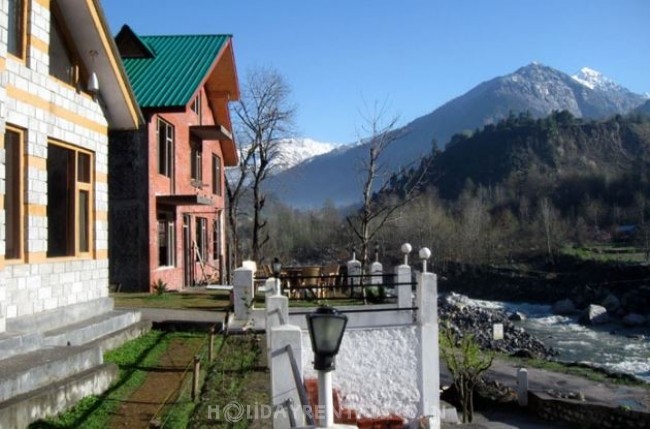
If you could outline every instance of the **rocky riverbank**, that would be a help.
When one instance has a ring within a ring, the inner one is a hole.
[[[474,305],[468,297],[453,292],[440,295],[438,304],[440,324],[448,323],[457,334],[464,335],[472,334],[483,349],[493,350],[522,357],[550,358],[555,355],[555,351],[547,347],[539,340],[513,324],[509,317],[522,317],[511,315],[500,309],[485,308]],[[494,339],[493,333],[495,324],[501,324],[503,328],[503,339]]]

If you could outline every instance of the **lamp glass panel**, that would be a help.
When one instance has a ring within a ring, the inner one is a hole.
[[[315,341],[316,351],[325,354],[332,354],[336,352],[339,345],[339,341],[342,335],[346,320],[344,318],[336,317],[324,317],[313,317],[312,322],[313,333]]]

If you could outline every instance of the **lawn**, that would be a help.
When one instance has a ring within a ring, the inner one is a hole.
[[[115,307],[130,308],[157,308],[180,309],[207,310],[227,310],[230,305],[230,296],[228,291],[186,291],[182,292],[166,292],[162,294],[148,293],[111,293],[110,296],[114,299]]]
[[[560,250],[563,254],[574,257],[581,260],[589,261],[612,262],[618,263],[639,264],[647,262],[646,256],[643,249],[631,246],[605,245],[592,245],[590,246],[575,247],[573,246],[566,246]]]

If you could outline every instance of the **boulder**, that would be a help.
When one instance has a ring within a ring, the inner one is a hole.
[[[610,314],[613,314],[620,308],[621,304],[620,300],[614,295],[610,293],[605,298],[601,303],[602,306],[605,307]]]
[[[560,315],[568,315],[574,313],[576,310],[575,305],[572,300],[567,298],[568,299],[559,300],[553,304],[552,309],[553,314]]]
[[[630,313],[623,317],[622,322],[624,325],[629,326],[640,326],[645,324],[647,320],[645,319],[647,318],[642,315],[637,313]]]
[[[594,325],[603,324],[609,322],[609,319],[606,308],[602,306],[591,304],[583,311],[579,319],[580,323],[588,325]]]
[[[526,320],[526,317],[524,313],[517,311],[515,311],[509,315],[508,319],[512,321],[521,321]]]

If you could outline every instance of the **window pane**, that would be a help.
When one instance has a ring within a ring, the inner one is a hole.
[[[74,152],[55,145],[48,145],[47,174],[48,203],[47,207],[48,229],[48,256],[63,256],[72,255],[74,239],[73,235],[74,215]]]
[[[213,155],[212,162],[213,160],[213,179],[212,177],[213,194],[217,195],[221,195],[222,182],[221,179],[221,158],[217,155]]]
[[[74,79],[74,66],[69,52],[65,44],[60,25],[56,17],[54,12],[50,14],[51,18],[50,39],[49,51],[50,61],[50,75],[51,75],[67,83],[73,83]]]
[[[22,57],[23,53],[23,0],[9,0],[8,5],[8,35],[7,46],[8,52],[18,57]]]
[[[20,217],[21,196],[20,192],[21,178],[21,162],[20,158],[21,148],[20,134],[9,130],[5,133],[6,168],[5,199],[5,228],[6,246],[5,255],[6,259],[15,259],[20,257],[21,246],[20,239],[21,226]]]
[[[78,181],[80,182],[87,183],[91,183],[90,166],[90,155],[83,153],[79,153],[78,160]]]
[[[80,252],[89,252],[89,245],[90,241],[89,237],[90,233],[89,223],[90,219],[89,215],[90,211],[90,202],[89,191],[79,191],[79,202],[78,200],[79,212],[79,249]]]
[[[159,266],[165,266],[169,265],[168,256],[168,251],[167,220],[165,214],[158,214],[158,222],[157,226],[158,230],[159,261]]]

